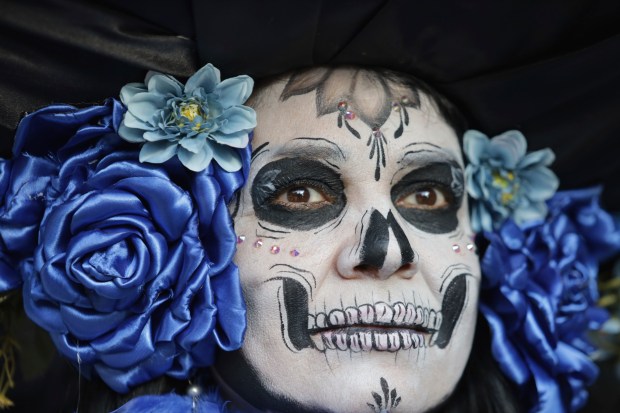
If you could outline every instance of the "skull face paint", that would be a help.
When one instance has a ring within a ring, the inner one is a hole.
[[[257,109],[258,123],[253,142],[256,149],[248,182],[236,204],[235,227],[238,234],[272,237],[282,249],[296,248],[304,253],[294,258],[287,254],[274,255],[247,242],[239,246],[235,260],[240,269],[241,280],[248,309],[248,331],[241,351],[220,354],[214,371],[230,394],[261,410],[295,412],[360,412],[369,410],[369,394],[383,394],[376,388],[398,388],[398,398],[373,396],[375,408],[399,412],[424,412],[438,405],[453,392],[468,359],[475,329],[480,273],[477,256],[464,248],[455,254],[453,244],[467,245],[471,234],[463,181],[463,163],[459,142],[452,128],[439,116],[430,98],[420,93],[419,107],[407,107],[408,123],[403,127],[402,112],[393,111],[380,127],[385,136],[400,135],[385,146],[385,163],[377,180],[375,158],[370,158],[366,141],[353,137],[348,129],[337,125],[338,110],[317,112],[317,92],[312,90],[281,99],[285,83],[275,83],[262,92]],[[354,91],[356,101],[371,107],[375,99],[384,99],[386,95],[363,89]],[[408,96],[414,93],[388,80],[381,81],[394,96]],[[363,135],[371,134],[373,126],[354,118],[347,122]],[[332,93],[331,101],[339,102],[338,90],[324,85],[321,94]],[[337,86],[334,76],[347,76],[347,69],[332,73],[328,79]]]

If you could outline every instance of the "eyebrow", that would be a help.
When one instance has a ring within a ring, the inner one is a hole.
[[[346,155],[339,145],[327,139],[318,137],[297,137],[288,142],[280,147],[275,151],[274,156],[290,156],[321,159],[337,161],[346,161]]]
[[[399,166],[398,170],[394,173],[390,182],[393,183],[395,177],[400,171],[413,165],[421,167],[431,163],[442,162],[451,164],[460,168],[462,167],[457,158],[452,151],[432,143],[428,142],[416,142],[406,145],[403,149],[410,149],[403,154],[398,162]]]

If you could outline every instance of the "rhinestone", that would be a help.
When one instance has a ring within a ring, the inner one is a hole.
[[[299,249],[298,251],[295,247],[294,249],[291,250],[290,253],[291,256],[296,257],[300,255]]]
[[[187,395],[191,397],[198,397],[202,394],[202,390],[200,386],[196,385],[192,385],[188,387],[187,391]]]
[[[459,245],[455,244],[453,244],[452,248],[455,253],[460,253],[461,249]]]
[[[397,102],[393,102],[392,105],[393,110],[396,112],[400,112],[401,108],[401,105]]]
[[[342,112],[346,112],[348,108],[348,105],[346,101],[342,101],[338,103],[338,110]]]
[[[257,248],[258,248],[262,247],[263,243],[262,239],[257,239],[254,243],[254,247]]]
[[[237,237],[237,244],[240,244],[244,242],[246,238],[244,235],[241,235]]]
[[[355,113],[350,111],[346,111],[345,116],[346,119],[349,120],[354,120],[356,117]]]
[[[270,248],[270,252],[273,254],[278,254],[280,251],[280,247],[276,245],[274,245]]]
[[[467,246],[466,246],[469,251],[473,251],[475,247],[474,246],[473,244],[467,244]]]

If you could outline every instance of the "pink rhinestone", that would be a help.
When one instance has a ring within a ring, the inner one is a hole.
[[[257,239],[254,243],[254,247],[257,248],[258,248],[262,247],[263,243],[262,239]]]
[[[466,246],[469,251],[473,251],[475,247],[474,246],[473,244],[467,244],[467,246]]]
[[[290,255],[294,257],[296,257],[300,255],[300,254],[299,250],[295,249],[293,249],[290,251]]]
[[[356,117],[355,113],[350,111],[346,111],[345,116],[346,119],[349,120],[354,120]]]
[[[377,127],[375,128],[373,128],[372,132],[375,138],[380,138],[382,134],[381,130]]]
[[[338,110],[341,111],[346,111],[348,107],[348,105],[346,101],[342,101],[338,103]]]
[[[237,237],[237,244],[240,244],[244,242],[246,238],[244,235],[241,235]]]
[[[459,245],[455,244],[453,244],[452,248],[455,253],[460,253],[461,249]]]
[[[276,245],[274,245],[270,248],[270,252],[273,254],[278,254],[280,251],[280,247]]]

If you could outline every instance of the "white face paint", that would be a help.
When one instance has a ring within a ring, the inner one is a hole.
[[[242,351],[221,357],[216,367],[221,380],[242,398],[264,411],[348,412],[381,411],[423,412],[439,404],[453,392],[469,357],[475,328],[480,272],[477,256],[467,247],[472,241],[462,174],[463,164],[458,138],[424,95],[419,109],[404,106],[392,111],[377,133],[360,119],[343,119],[338,127],[339,110],[317,117],[316,91],[281,99],[284,84],[275,84],[263,92],[257,109],[258,123],[253,142],[255,154],[248,182],[241,195],[235,223],[237,233],[246,237],[235,255],[248,307],[248,329]],[[374,90],[355,90],[356,105],[372,106],[378,97]],[[399,138],[393,138],[403,119],[404,110],[410,119]],[[351,70],[341,70],[331,77],[347,79],[354,75]],[[403,96],[398,86],[390,85],[396,96]],[[355,113],[356,107],[350,101],[348,110]],[[343,121],[360,134],[358,139]],[[380,155],[385,153],[385,167]]]

